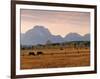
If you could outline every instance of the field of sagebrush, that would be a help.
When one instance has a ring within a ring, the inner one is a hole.
[[[21,69],[29,69],[44,68],[52,68],[67,67],[76,67],[85,66],[89,66],[90,64],[90,48],[68,48],[64,47],[63,49],[57,48],[49,48],[51,49],[46,48],[42,48],[37,50],[33,49],[21,49],[21,61],[20,59],[21,63]],[[31,51],[35,52],[38,51],[42,51],[42,54],[38,55],[29,55],[29,52],[33,52]]]

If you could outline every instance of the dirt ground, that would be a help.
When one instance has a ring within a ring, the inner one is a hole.
[[[36,51],[38,50],[30,49],[31,50],[27,49],[25,50],[21,49],[21,57],[20,55],[21,59],[21,64],[20,62],[21,69],[30,69],[45,68],[52,68],[67,67],[75,67],[86,66],[90,66],[90,49],[88,48],[80,48],[82,49],[78,48],[66,48],[62,49],[56,48],[57,49],[53,48],[55,49],[40,49],[37,51],[41,51],[44,53],[40,55],[29,55],[29,52]]]

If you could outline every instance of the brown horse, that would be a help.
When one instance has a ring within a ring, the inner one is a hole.
[[[38,53],[37,51],[37,55],[43,55],[43,52],[39,51]]]
[[[37,55],[33,52],[29,52],[29,55],[35,55],[33,56]]]

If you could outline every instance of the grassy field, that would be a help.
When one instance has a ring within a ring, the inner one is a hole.
[[[77,48],[69,47],[71,48],[65,47],[64,46],[62,50],[60,47],[55,48],[54,46],[53,48],[49,48],[33,49],[21,49],[21,61],[20,59],[21,63],[21,69],[30,69],[45,68],[52,68],[67,67],[76,67],[85,66],[89,66],[90,64],[90,49],[89,47]],[[41,51],[44,52],[40,55],[29,55],[29,52],[35,52],[37,51]]]

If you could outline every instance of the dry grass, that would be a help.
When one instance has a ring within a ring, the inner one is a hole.
[[[51,68],[66,67],[74,67],[85,66],[89,66],[90,64],[90,49],[88,48],[80,48],[82,49],[78,48],[65,48],[62,50],[59,48],[53,49],[49,49],[45,48],[47,49],[39,49],[38,51],[42,51],[43,53],[44,54],[37,56],[39,55],[33,56],[35,55],[29,55],[29,52],[31,51],[35,51],[37,50],[32,49],[34,50],[29,50],[30,49],[25,50],[21,50],[21,69],[32,69],[36,68],[34,69],[39,68]]]

